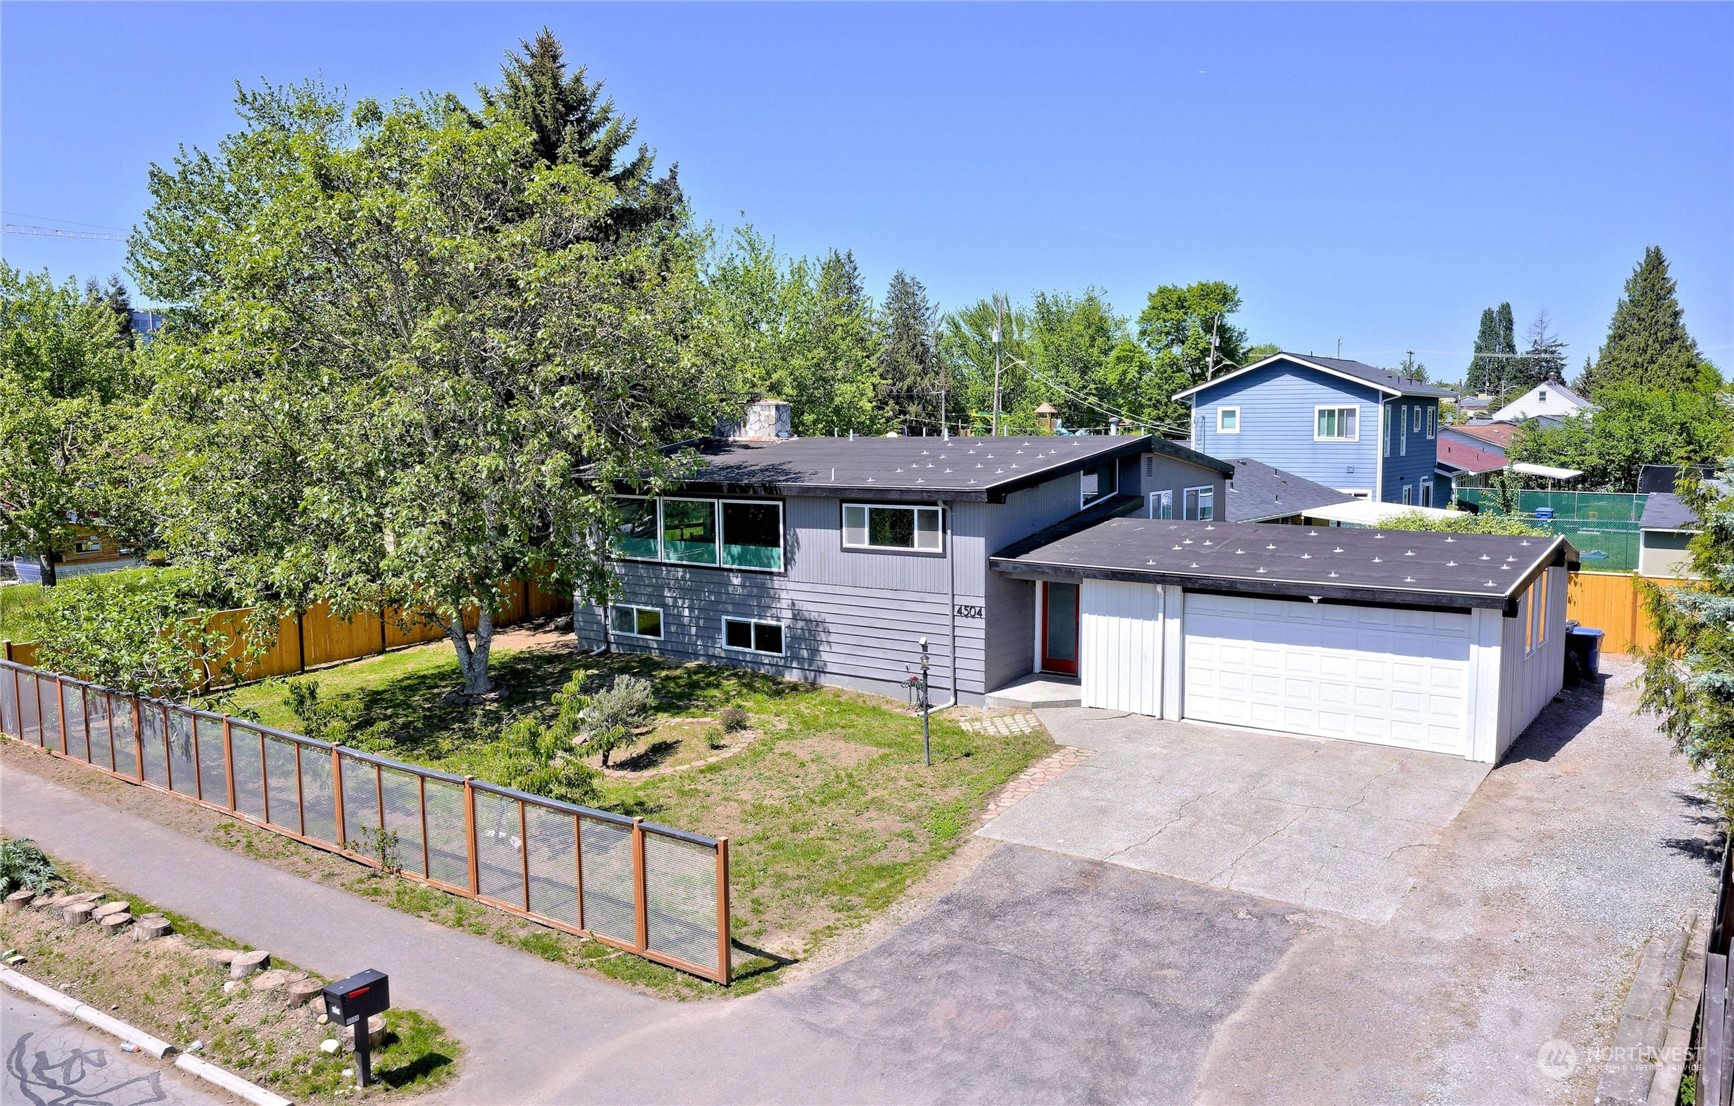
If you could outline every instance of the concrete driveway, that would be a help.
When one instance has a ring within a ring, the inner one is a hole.
[[[1375,923],[1389,919],[1433,854],[1441,836],[1490,769],[1452,756],[1176,722],[1090,709],[1053,709],[1039,712],[1057,742],[1094,751],[1082,764],[992,821],[980,832],[997,839],[1148,871]]]

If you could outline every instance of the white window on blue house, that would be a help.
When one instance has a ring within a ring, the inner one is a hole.
[[[662,611],[656,608],[621,605],[615,605],[610,608],[611,628],[616,634],[659,639],[663,637]]]
[[[843,504],[843,544],[845,548],[937,552],[943,552],[941,509],[937,507],[889,505]]]
[[[1184,518],[1188,520],[1211,521],[1214,517],[1214,490],[1208,486],[1185,489],[1183,502]]]
[[[1238,434],[1240,430],[1240,409],[1237,405],[1230,407],[1221,407],[1217,409],[1217,433],[1222,434]]]
[[[1315,408],[1315,441],[1359,441],[1358,408],[1353,406],[1320,406]]]
[[[1421,507],[1431,507],[1433,504],[1433,486],[1431,482],[1421,484],[1420,501]]]
[[[1391,407],[1381,403],[1381,436],[1383,440],[1384,457],[1390,457],[1392,452],[1392,438],[1394,434],[1394,425],[1391,415]]]
[[[1411,486],[1404,484],[1401,489],[1401,503],[1404,505],[1412,505],[1412,490]]]
[[[723,623],[723,644],[727,649],[777,655],[784,654],[784,636],[782,623],[724,618]]]
[[[1426,437],[1430,440],[1434,439],[1436,435],[1436,421],[1437,409],[1430,406],[1427,411]]]
[[[1400,416],[1398,423],[1400,432],[1398,436],[1399,456],[1407,456],[1408,422],[1409,407],[1405,405],[1400,410]]]
[[[1111,462],[1080,473],[1080,509],[1097,500],[1114,493],[1116,489],[1116,464]]]

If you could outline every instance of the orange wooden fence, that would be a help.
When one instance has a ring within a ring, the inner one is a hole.
[[[250,680],[294,674],[327,664],[383,653],[388,649],[444,639],[444,630],[422,619],[406,615],[396,607],[361,613],[347,620],[333,614],[328,604],[318,603],[299,615],[292,614],[279,618],[273,645],[244,669],[241,679]],[[545,588],[537,581],[514,581],[508,585],[508,603],[495,619],[497,627],[571,611],[571,596]],[[246,648],[244,629],[253,609],[247,608],[212,613],[209,625],[229,635],[228,658],[239,659]],[[0,659],[34,667],[38,658],[35,643],[5,642]],[[467,628],[475,628],[474,612],[466,618]]]
[[[1655,638],[1654,628],[1643,606],[1634,574],[1611,574],[1576,572],[1569,575],[1566,617],[1583,625],[1605,631],[1601,650],[1612,653],[1629,653],[1654,646]],[[1676,581],[1648,577],[1652,582],[1666,585]]]

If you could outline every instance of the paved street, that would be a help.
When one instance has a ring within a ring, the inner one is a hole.
[[[172,1061],[158,1061],[144,1054],[122,1052],[119,1041],[9,988],[0,987],[0,1040],[4,1047],[5,1065],[0,1102],[34,1106],[144,1106],[151,1103],[172,1103],[187,1106],[236,1106],[241,1100],[173,1068]]]

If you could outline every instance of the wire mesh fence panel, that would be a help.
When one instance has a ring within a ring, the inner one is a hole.
[[[194,721],[197,738],[198,774],[202,798],[206,801],[225,807],[228,801],[223,726],[220,719],[199,716]]]
[[[418,780],[413,773],[395,769],[381,768],[380,785],[383,802],[384,829],[389,833],[395,833],[398,863],[404,870],[419,873],[424,870],[424,853]]]
[[[17,682],[17,673],[9,669],[0,669],[0,731],[11,737],[22,739],[22,734],[19,724]]]
[[[340,760],[344,814],[344,831],[348,840],[343,844],[355,842],[367,845],[371,843],[374,835],[381,827],[378,783],[374,764],[342,753]]]
[[[135,702],[131,697],[111,692],[108,697],[108,705],[111,737],[115,756],[115,771],[129,777],[138,778],[140,767],[137,752],[136,717],[134,711]]]
[[[113,739],[109,716],[110,696],[97,689],[88,689],[85,699],[85,724],[91,751],[91,763],[99,767],[112,770],[115,766]]]
[[[460,888],[467,888],[469,881],[469,863],[463,785],[429,778],[425,780],[427,877]]]
[[[139,704],[139,723],[142,742],[143,774],[146,781],[164,788],[168,787],[168,769],[163,712],[159,703],[141,700]]]
[[[63,691],[65,713],[66,753],[88,763],[91,759],[85,709],[85,689],[81,686],[67,683]]]
[[[646,830],[645,847],[645,873],[648,947],[697,965],[717,965],[718,958],[716,848]]]
[[[592,818],[582,818],[582,882],[585,929],[630,944],[636,944],[635,884],[632,853],[632,830],[630,826]]]
[[[523,854],[518,801],[486,791],[478,790],[474,793],[479,894],[522,908],[524,900]]]
[[[167,717],[167,743],[171,786],[175,792],[197,796],[200,785],[198,777],[199,767],[195,754],[193,727],[195,718],[183,708],[170,707]]]
[[[265,800],[261,737],[259,731],[239,723],[231,722],[232,768],[235,786],[237,811],[257,820],[265,820]]]
[[[299,781],[295,760],[295,743],[282,738],[265,735],[265,761],[266,783],[270,800],[268,808],[268,823],[294,833],[300,833],[300,814]]]
[[[58,681],[50,677],[39,677],[41,744],[46,748],[63,751],[61,739],[60,710],[58,700]]]
[[[42,745],[42,738],[40,726],[37,679],[33,674],[18,673],[18,686],[20,722],[20,739],[33,744]]]
[[[574,926],[581,924],[578,914],[575,816],[569,813],[526,803],[525,815],[530,883],[529,898],[531,912]]]
[[[301,752],[300,773],[303,807],[304,835],[338,846],[344,843],[337,840],[335,795],[333,790],[331,754],[328,748],[303,745]]]

